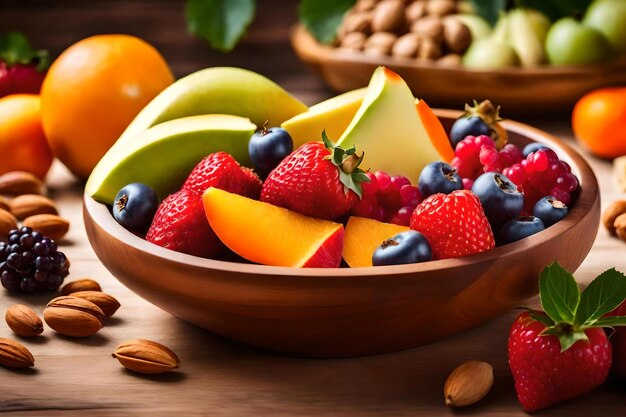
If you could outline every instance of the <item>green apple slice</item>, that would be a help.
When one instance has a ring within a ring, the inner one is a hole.
[[[443,159],[433,144],[430,136],[416,109],[415,98],[404,80],[394,72],[384,67],[378,67],[372,77],[363,102],[349,125],[339,140],[338,145],[344,147],[356,146],[358,154],[363,151],[365,155],[362,165],[363,169],[382,170],[392,175],[404,175],[415,184],[422,169],[428,164]]]
[[[217,151],[223,151],[232,155],[240,164],[249,165],[248,142],[257,127],[249,119],[230,115],[213,114],[187,117],[162,123],[143,132],[123,147],[109,150],[94,169],[86,185],[86,192],[96,200],[111,205],[119,189],[132,182],[139,182],[151,186],[162,199],[179,188],[186,177],[196,164],[206,156]]]

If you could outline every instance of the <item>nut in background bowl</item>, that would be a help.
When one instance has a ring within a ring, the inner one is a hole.
[[[507,121],[503,123],[512,142],[522,146],[532,141],[544,143],[554,149],[580,179],[582,192],[566,218],[542,232],[525,239],[478,255],[409,265],[348,269],[301,269],[247,264],[206,259],[175,252],[152,244],[130,233],[117,223],[106,206],[85,195],[83,208],[86,230],[93,249],[106,268],[125,285],[140,296],[178,317],[224,336],[267,349],[299,356],[340,357],[379,353],[409,348],[445,337],[480,324],[518,306],[537,293],[539,274],[547,264],[557,261],[570,271],[575,271],[591,248],[599,226],[600,212],[598,183],[590,167],[576,151],[547,133],[519,123]],[[461,113],[456,111],[436,110],[446,130]]]

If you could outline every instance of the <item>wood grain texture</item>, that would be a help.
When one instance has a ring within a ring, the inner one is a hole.
[[[361,52],[331,48],[320,44],[301,26],[297,26],[292,32],[292,45],[299,57],[317,71],[327,84],[336,91],[343,92],[366,86],[374,69],[380,65],[385,65],[401,75],[417,97],[424,98],[432,106],[458,108],[473,100],[489,99],[505,108],[509,114],[540,115],[559,113],[570,110],[578,99],[585,93],[601,87],[626,84],[626,59],[620,59],[604,65],[580,67],[563,67],[545,66],[534,68],[507,68],[499,70],[468,70],[463,68],[420,63],[407,58],[368,55]]]
[[[342,357],[393,351],[417,346],[475,326],[521,304],[537,292],[539,272],[547,265],[555,261],[574,271],[586,257],[598,228],[600,214],[598,185],[590,167],[574,150],[548,134],[519,123],[505,122],[510,140],[522,147],[533,140],[548,145],[570,164],[582,183],[582,192],[565,220],[530,238],[476,256],[399,266],[349,269],[297,269],[208,260],[171,252],[151,244],[127,231],[115,222],[106,206],[85,196],[84,217],[90,242],[101,261],[117,278],[139,295],[176,316],[225,336],[270,350],[301,356],[322,357]],[[457,111],[436,111],[447,130],[461,113]]]
[[[27,416],[113,416],[123,414],[136,416],[206,415],[217,416],[390,416],[394,417],[470,415],[500,417],[527,416],[516,401],[506,357],[506,342],[509,328],[517,312],[512,311],[474,329],[435,343],[397,353],[338,360],[297,359],[273,354],[232,342],[175,318],[133,294],[106,271],[89,246],[82,222],[82,189],[58,163],[49,175],[52,195],[59,204],[61,215],[72,219],[72,227],[62,247],[72,261],[70,280],[92,276],[123,305],[96,337],[75,341],[55,335],[48,327],[38,340],[21,340],[35,355],[36,368],[30,372],[1,369],[0,411],[4,415]],[[41,46],[58,53],[69,44],[92,33],[121,32],[138,34],[159,46],[178,76],[209,65],[238,65],[256,70],[274,79],[310,105],[331,95],[330,91],[298,61],[288,45],[288,29],[294,22],[295,2],[259,1],[259,15],[246,42],[229,56],[209,51],[204,43],[185,34],[181,0],[96,0],[89,2],[74,0],[4,0],[0,2],[0,28],[24,30]],[[495,371],[494,388],[480,404],[455,413],[444,407],[442,386],[449,372],[468,358],[491,362]],[[156,340],[173,349],[182,359],[181,371],[158,377],[141,377],[125,371],[110,355],[120,341],[140,337]],[[624,416],[626,386],[611,381],[587,396],[543,412],[541,416]],[[575,275],[583,285],[611,266],[626,272],[626,244],[600,230],[590,253]],[[626,195],[620,194],[611,179],[609,162],[588,158],[599,180],[603,206]],[[19,297],[0,292],[0,313],[13,304],[26,303],[40,313],[52,296]],[[573,144],[568,118],[530,122]],[[0,337],[13,337],[4,321],[0,319]]]

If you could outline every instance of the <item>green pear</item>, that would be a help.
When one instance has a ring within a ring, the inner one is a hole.
[[[201,115],[181,118],[159,124],[140,133],[122,148],[109,150],[96,166],[88,180],[85,189],[86,193],[102,203],[112,204],[117,193],[123,186],[133,182],[143,183],[153,188],[161,199],[177,190],[196,164],[206,156],[217,151],[229,152],[240,164],[249,165],[248,142],[257,127],[248,119],[230,115]]]
[[[583,24],[587,26],[592,27],[604,34],[615,51],[622,54],[626,54],[626,1],[622,0],[597,0],[591,4],[584,17]]]
[[[547,36],[546,43],[546,50],[549,62],[555,65],[591,65],[606,60],[614,55],[611,47],[607,39],[601,32],[594,28],[586,26],[572,18],[566,17],[559,20],[553,24]]]

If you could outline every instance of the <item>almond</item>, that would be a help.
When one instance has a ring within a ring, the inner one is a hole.
[[[57,215],[51,214],[40,214],[28,217],[23,222],[24,225],[38,231],[56,241],[61,240],[68,232],[70,224],[68,220]]]
[[[0,365],[12,368],[25,368],[34,366],[34,358],[30,351],[20,343],[10,339],[0,338]]]
[[[120,308],[120,303],[112,296],[108,294],[98,291],[80,291],[69,294],[72,296],[85,299],[95,304],[100,307],[107,317],[111,316]]]
[[[112,355],[115,358],[126,368],[139,373],[148,374],[158,374],[168,372],[180,367],[180,361],[177,355],[167,347],[156,342],[143,339],[135,339],[126,341],[119,345]]]
[[[372,14],[371,25],[373,32],[393,32],[402,27],[406,23],[405,18],[405,7],[402,0],[383,0],[377,5]]]
[[[69,296],[62,296],[54,299],[49,302],[43,314],[46,322],[52,329],[63,335],[74,337],[85,337],[90,336],[98,332],[103,326],[105,318],[105,314],[98,306],[91,302],[81,298]]]
[[[17,220],[10,212],[0,208],[0,240],[5,240],[11,230],[17,228]]]
[[[445,404],[450,407],[461,407],[473,404],[484,398],[491,388],[493,383],[493,368],[489,363],[478,361],[469,361],[462,364],[451,373],[446,381],[444,388]]]
[[[10,195],[35,194],[41,194],[43,189],[43,184],[41,180],[31,173],[22,171],[11,171],[0,176],[0,194]]]
[[[43,324],[41,320],[38,316],[32,309],[24,305],[18,304],[7,309],[5,316],[7,324],[15,334],[24,337],[35,337],[43,332]]]
[[[61,295],[69,295],[76,292],[92,291],[102,291],[99,283],[92,279],[88,278],[85,278],[70,282],[64,285],[61,289]]]
[[[57,216],[58,212],[54,202],[48,198],[37,194],[25,194],[15,197],[10,203],[10,210],[15,217],[21,220],[35,215],[44,214],[53,214]]]
[[[7,210],[5,211],[10,211],[10,209],[9,200],[5,197],[1,195],[0,196],[0,209]]]
[[[602,215],[602,221],[604,225],[608,232],[612,235],[616,235],[616,230],[614,225],[617,218],[621,215],[626,213],[626,200],[616,200],[608,206],[605,210]]]

